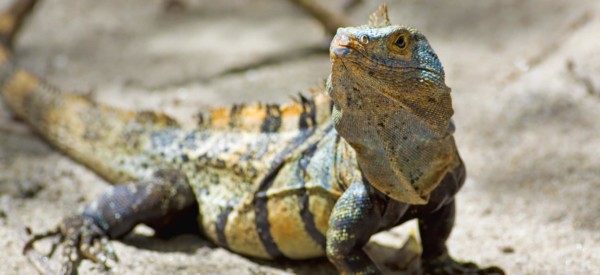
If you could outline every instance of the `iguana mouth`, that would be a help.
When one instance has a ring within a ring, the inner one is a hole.
[[[346,56],[354,50],[358,50],[359,42],[354,38],[344,34],[337,34],[334,38],[331,44],[330,51],[330,55],[332,59],[334,59]]]
[[[335,45],[337,46],[332,47],[330,51],[331,58],[333,58],[333,59],[345,56],[351,52],[352,50],[353,49],[347,46]]]

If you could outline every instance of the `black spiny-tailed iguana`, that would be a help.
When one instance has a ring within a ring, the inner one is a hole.
[[[384,7],[369,25],[339,29],[331,45],[332,68],[326,91],[287,105],[254,105],[215,110],[204,116],[201,125],[193,130],[186,130],[165,114],[121,110],[98,104],[84,97],[59,91],[33,75],[13,65],[10,49],[14,36],[36,0],[20,0],[0,18],[0,77],[3,97],[13,111],[56,147],[116,185],[80,212],[63,220],[55,231],[37,236],[27,243],[25,249],[30,250],[37,239],[56,234],[64,246],[63,273],[75,273],[80,259],[85,258],[102,263],[114,255],[106,240],[124,236],[137,224],[144,223],[154,228],[158,234],[171,234],[197,228],[211,241],[234,252],[253,257],[268,259],[303,259],[326,256],[342,274],[373,274],[380,271],[361,248],[372,235],[415,218],[419,220],[423,246],[422,263],[426,273],[502,272],[499,268],[480,269],[471,264],[465,265],[455,262],[448,254],[445,243],[453,226],[455,206],[453,198],[465,180],[465,169],[454,143],[450,89],[444,84],[444,72],[436,55],[423,35],[413,28],[390,24]]]

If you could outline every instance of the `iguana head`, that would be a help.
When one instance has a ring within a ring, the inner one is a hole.
[[[390,24],[385,6],[372,19],[370,24],[357,27],[340,28],[331,44],[330,51],[332,69],[328,84],[328,91],[334,103],[333,118],[336,130],[355,150],[362,171],[373,186],[393,199],[414,204],[426,204],[429,192],[435,188],[447,171],[455,166],[458,160],[452,135],[450,119],[453,114],[449,88],[445,85],[443,68],[437,56],[424,36],[414,28]]]

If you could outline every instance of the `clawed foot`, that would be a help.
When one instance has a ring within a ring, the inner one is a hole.
[[[98,264],[105,269],[109,268],[107,264],[109,260],[118,261],[113,249],[109,242],[108,237],[91,219],[80,215],[76,215],[71,217],[64,219],[55,230],[40,234],[35,235],[25,244],[23,253],[27,254],[34,249],[33,244],[40,240],[48,238],[54,238],[51,249],[47,256],[51,257],[58,245],[63,244],[63,251],[61,260],[62,266],[60,274],[76,274],[78,266],[83,259],[88,259]]]
[[[435,259],[428,261],[423,261],[423,274],[462,274],[485,275],[504,275],[505,273],[501,268],[494,266],[483,268],[478,267],[476,264],[470,262],[464,263],[460,263],[452,259],[449,255],[445,254]]]

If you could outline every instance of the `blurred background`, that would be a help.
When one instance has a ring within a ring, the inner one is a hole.
[[[392,22],[414,26],[426,35],[445,67],[447,83],[453,90],[457,142],[468,171],[467,183],[457,197],[458,209],[456,225],[449,242],[449,250],[455,257],[484,265],[497,264],[511,274],[598,274],[600,259],[600,110],[600,1],[527,0],[477,1],[387,0]],[[195,114],[210,107],[257,101],[286,102],[290,96],[316,86],[327,77],[330,65],[327,50],[332,28],[326,28],[295,1],[259,0],[210,1],[206,0],[134,0],[124,1],[63,0],[40,2],[17,41],[16,54],[19,64],[63,89],[88,93],[98,100],[118,107],[161,110],[189,123]],[[5,251],[0,257],[0,274],[30,274],[36,272],[21,253],[26,236],[25,225],[37,232],[52,228],[62,218],[103,192],[109,185],[88,170],[54,150],[12,116],[4,104],[0,102],[0,245]],[[185,274],[328,273],[334,271],[326,261],[268,263],[254,261],[215,247],[197,236],[183,236],[167,241],[150,238],[147,228],[140,228],[122,242],[114,242],[120,261],[113,270],[117,274]],[[336,14],[341,23],[363,24],[382,1],[314,0],[323,8]],[[401,258],[384,247],[402,247],[408,229],[399,229],[377,236],[373,254],[384,252],[378,261],[386,265]],[[84,274],[101,272],[87,261],[80,269]],[[0,9],[12,1],[0,0]]]

